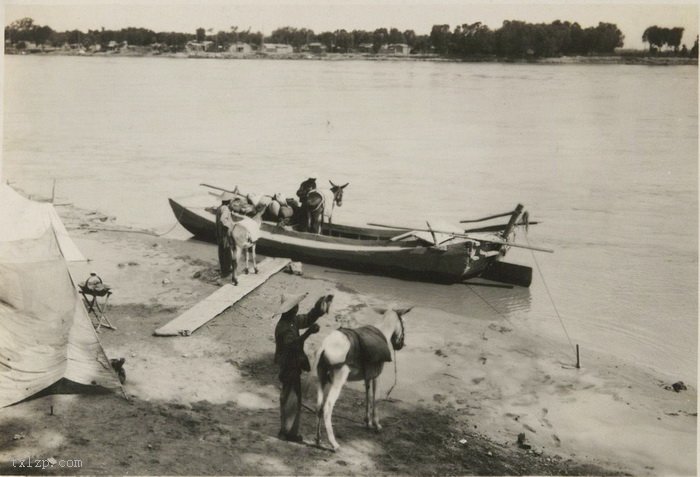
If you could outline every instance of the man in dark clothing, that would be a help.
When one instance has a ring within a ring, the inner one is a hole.
[[[218,248],[218,255],[220,267],[221,277],[225,277],[231,273],[232,261],[231,247],[228,236],[229,228],[233,222],[229,205],[233,196],[231,193],[224,193],[221,204],[216,211],[216,237]]]
[[[319,327],[316,320],[328,312],[333,295],[325,296],[318,299],[308,314],[297,315],[299,304],[307,293],[298,295],[284,295],[280,306],[275,315],[280,314],[281,316],[275,330],[275,340],[276,346],[274,362],[279,366],[279,378],[282,384],[282,388],[280,396],[280,409],[281,427],[278,435],[280,439],[296,442],[302,442],[302,437],[299,433],[302,397],[301,388],[301,371],[310,371],[309,361],[304,352],[303,348],[305,340],[311,335],[319,331]],[[307,327],[307,331],[300,335],[298,330]]]
[[[307,204],[306,202],[309,191],[316,190],[316,177],[310,177],[302,182],[297,190],[296,194],[299,199],[300,206],[298,210],[299,211],[295,210],[296,214],[295,222],[301,224],[302,230],[306,230],[306,218]]]

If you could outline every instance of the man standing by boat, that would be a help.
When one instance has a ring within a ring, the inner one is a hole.
[[[316,175],[314,175],[305,180],[300,184],[299,188],[296,193],[297,196],[301,205],[298,212],[295,222],[302,224],[302,230],[305,230],[305,220],[307,213],[307,204],[306,202],[308,194],[313,190],[316,190]]]
[[[233,221],[229,205],[234,196],[226,191],[221,199],[221,204],[216,211],[216,237],[218,248],[218,255],[221,277],[223,278],[231,273],[232,265],[231,245],[229,240],[228,233],[233,224]]]
[[[283,440],[295,442],[302,442],[302,437],[299,432],[302,399],[301,386],[301,371],[310,371],[310,364],[303,348],[305,340],[313,334],[319,331],[319,325],[315,323],[321,316],[328,313],[333,296],[329,295],[319,298],[312,309],[306,314],[297,315],[299,304],[308,293],[297,295],[283,294],[280,306],[274,316],[281,315],[275,329],[275,339],[276,347],[274,361],[279,367],[279,378],[282,384],[280,396],[280,415],[281,425],[278,437]],[[298,330],[307,327],[307,331],[300,335]]]

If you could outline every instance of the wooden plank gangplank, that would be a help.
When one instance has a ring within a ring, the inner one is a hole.
[[[223,286],[206,298],[179,316],[155,331],[154,336],[188,336],[196,330],[217,316],[247,295],[289,264],[291,260],[284,258],[266,258],[258,264],[259,273],[239,276],[239,285],[235,286],[229,283]]]

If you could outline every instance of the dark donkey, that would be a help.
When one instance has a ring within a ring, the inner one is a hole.
[[[350,183],[347,183],[341,186],[336,185],[331,181],[329,181],[331,185],[330,191],[326,190],[324,191],[316,189],[308,191],[302,204],[305,215],[305,222],[306,230],[313,233],[320,233],[323,222],[326,218],[328,223],[332,223],[332,215],[335,205],[342,207],[343,191]],[[330,201],[330,208],[326,208],[326,201]]]

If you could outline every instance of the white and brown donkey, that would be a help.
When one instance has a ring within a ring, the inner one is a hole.
[[[364,326],[352,329],[341,328],[333,331],[324,339],[316,355],[316,369],[318,377],[317,398],[317,421],[316,444],[320,446],[321,434],[321,420],[323,420],[329,441],[335,451],[340,447],[335,438],[332,426],[332,414],[334,406],[346,381],[365,381],[365,424],[368,428],[381,429],[376,411],[376,382],[383,369],[384,363],[391,360],[390,346],[397,351],[403,348],[405,332],[403,316],[412,309],[386,310],[378,326]]]

